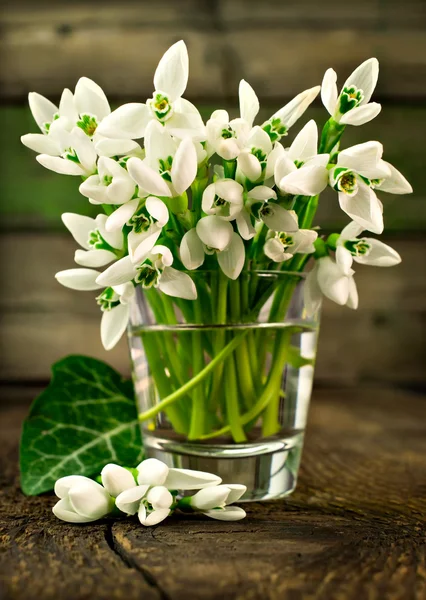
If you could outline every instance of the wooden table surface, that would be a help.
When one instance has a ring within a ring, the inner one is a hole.
[[[425,600],[426,593],[426,399],[417,393],[392,389],[349,390],[343,391],[319,389],[314,394],[300,478],[296,492],[288,500],[246,505],[248,517],[241,522],[227,523],[200,517],[174,516],[155,528],[142,528],[137,520],[107,521],[81,526],[62,523],[52,515],[53,495],[27,498],[20,492],[17,465],[19,430],[29,404],[15,391],[1,407],[0,482],[1,598],[32,600],[132,599],[157,600],[197,599],[286,600]]]

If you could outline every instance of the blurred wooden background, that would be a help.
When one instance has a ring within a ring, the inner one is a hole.
[[[262,116],[268,116],[299,91],[320,83],[326,67],[335,67],[341,84],[354,67],[369,56],[379,57],[381,71],[375,99],[383,103],[383,113],[371,124],[345,132],[344,146],[374,138],[384,142],[385,158],[395,164],[413,184],[414,195],[400,197],[381,194],[385,207],[386,238],[403,256],[403,263],[394,269],[356,268],[361,305],[357,313],[325,302],[316,383],[341,385],[390,384],[421,390],[425,384],[425,272],[426,191],[424,186],[426,117],[426,3],[422,0],[360,0],[354,3],[285,2],[266,0],[167,0],[157,3],[144,0],[109,3],[99,0],[68,2],[61,0],[16,0],[12,3],[0,0],[0,108],[3,138],[0,150],[2,292],[0,296],[1,317],[0,380],[4,382],[41,382],[48,379],[50,363],[66,354],[77,352],[104,358],[127,373],[129,364],[125,340],[111,354],[103,351],[98,337],[99,315],[92,293],[83,294],[62,288],[54,279],[54,272],[72,266],[75,245],[59,222],[63,211],[90,212],[87,201],[78,194],[76,180],[50,173],[37,164],[33,153],[20,145],[19,135],[36,130],[25,100],[29,91],[37,91],[56,100],[64,87],[73,88],[79,76],[90,76],[102,86],[114,105],[128,100],[143,101],[152,94],[152,76],[158,60],[170,44],[183,37],[190,52],[190,79],[186,97],[199,105],[206,118],[214,107],[236,107],[238,81],[244,77],[256,88],[262,104]],[[330,232],[348,221],[338,207],[336,195],[328,194],[323,199],[316,223]],[[299,122],[301,127],[312,116],[321,127],[328,116],[318,101]],[[299,128],[298,124],[289,134],[289,142]]]

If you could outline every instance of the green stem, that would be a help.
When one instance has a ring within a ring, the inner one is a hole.
[[[320,144],[319,149],[319,153],[330,153],[339,141],[345,129],[345,125],[341,125],[332,118],[330,118],[326,123],[322,131]]]
[[[247,334],[248,329],[237,334],[212,360],[209,364],[196,375],[188,381],[181,387],[166,397],[154,407],[143,413],[140,413],[138,417],[141,422],[152,418],[160,412],[181,398],[201,383],[217,366],[221,366],[225,358],[235,350]]]
[[[250,410],[241,417],[240,424],[244,426],[251,422],[256,420],[266,407],[276,391],[278,382],[281,382],[283,368],[286,361],[286,357],[288,345],[284,335],[284,342],[280,344],[281,340],[279,338],[278,350],[266,385],[260,397]],[[209,434],[206,434],[200,438],[204,440],[214,438],[226,434],[231,431],[230,424]],[[281,331],[277,333],[277,339],[285,333],[289,333]]]
[[[192,393],[192,404],[190,428],[189,432],[188,439],[197,439],[204,433],[205,419],[205,399],[203,386],[198,386]],[[202,343],[202,335],[200,331],[194,331],[192,335],[193,361],[193,373],[194,375],[202,371],[204,363],[203,357],[204,353]],[[194,302],[194,315],[196,323],[201,323],[202,319],[201,306],[199,302]]]
[[[225,368],[225,376],[226,382],[225,391],[227,419],[234,442],[239,443],[247,440],[242,426],[240,420],[239,401],[238,397],[239,395],[236,376],[234,357],[231,355],[227,360]],[[239,379],[241,384],[243,377]]]

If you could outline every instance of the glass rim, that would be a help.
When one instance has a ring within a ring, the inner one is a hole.
[[[253,269],[243,269],[237,278],[234,280],[231,279],[225,275],[229,281],[237,281],[242,275],[256,275],[264,277],[273,276],[289,276],[300,279],[305,280],[308,274],[309,273],[295,271],[281,270]],[[184,272],[191,276],[197,274],[223,274],[222,271],[213,269],[196,269],[192,270],[184,270]]]

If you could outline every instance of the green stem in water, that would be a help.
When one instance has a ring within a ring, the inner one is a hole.
[[[153,418],[160,412],[181,398],[201,383],[217,366],[221,366],[225,358],[231,354],[238,346],[247,334],[248,329],[237,334],[212,360],[206,367],[177,390],[166,397],[154,407],[143,413],[140,413],[138,417],[140,421],[144,421]]]
[[[197,439],[204,433],[205,419],[205,399],[203,386],[201,385],[193,390],[192,395],[192,405],[190,429],[188,439]],[[192,335],[193,361],[193,373],[194,375],[202,371],[204,363],[204,353],[202,343],[202,335],[201,331],[195,331]],[[201,306],[199,302],[194,302],[194,314],[196,323],[201,323],[202,319]]]
[[[276,392],[279,382],[281,381],[283,368],[286,361],[288,344],[286,336],[289,333],[281,330],[277,335],[278,350],[274,359],[273,365],[266,385],[260,397],[250,410],[243,415],[240,420],[240,424],[244,426],[258,418],[271,400]],[[214,438],[229,433],[231,430],[230,424],[209,434],[203,435],[200,439],[204,440]]]
[[[230,427],[231,432],[234,442],[238,443],[246,441],[246,437],[240,421],[239,400],[239,395],[236,374],[234,358],[232,355],[228,357],[225,367],[225,377],[226,381],[225,390],[227,419]],[[241,384],[243,377],[239,379]]]

